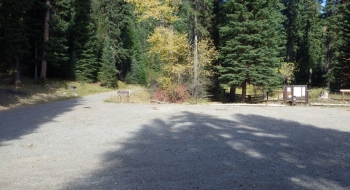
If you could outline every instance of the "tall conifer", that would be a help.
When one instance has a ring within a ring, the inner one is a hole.
[[[105,38],[104,46],[102,54],[101,63],[101,67],[98,77],[99,75],[99,82],[100,80],[101,84],[110,88],[116,88],[117,86],[117,76],[118,72],[115,65],[116,63],[114,54],[114,50],[110,43],[110,41],[108,37]]]
[[[324,31],[324,44],[325,48],[324,52],[325,56],[324,63],[324,69],[325,87],[330,88],[333,82],[335,88],[339,88],[341,83],[338,79],[336,69],[339,63],[340,46],[343,44],[341,36],[342,28],[340,23],[344,23],[344,12],[345,6],[348,0],[341,0],[343,1],[335,0],[327,0],[325,8],[323,12],[323,17],[325,22]]]
[[[337,78],[340,84],[339,83],[339,88],[350,88],[350,2],[348,2],[345,8],[344,15],[344,20],[341,25],[342,29],[342,33],[341,36],[342,40],[342,44],[340,45],[340,49],[339,64],[336,69],[336,72]]]
[[[130,30],[133,24],[131,4],[128,3],[123,0],[110,1],[108,0],[99,0],[100,25],[99,29],[99,33],[101,38],[100,41],[104,40],[105,38],[109,38],[110,45],[114,50],[114,54],[116,62],[116,67],[119,67],[120,72],[118,73],[125,75],[127,70],[130,68],[132,53],[133,40],[128,40],[131,38],[132,32],[130,34]],[[128,64],[125,63],[128,62]]]
[[[222,63],[219,69],[221,75],[219,79],[230,86],[242,86],[242,102],[245,102],[247,84],[251,84],[263,87],[267,91],[280,84],[280,79],[276,70],[280,65],[283,58],[284,43],[283,27],[282,23],[284,18],[280,11],[282,7],[278,0],[254,0],[250,1],[240,0],[230,0],[224,5],[225,21],[220,29],[221,45],[221,53]]]
[[[93,23],[90,23],[88,28],[87,26],[87,33],[89,37],[86,42],[85,42],[81,52],[80,57],[77,61],[76,66],[76,77],[78,81],[92,83],[90,82],[95,82],[97,78],[98,65],[97,54],[97,43],[96,34],[94,28]]]
[[[315,0],[284,0],[285,8],[282,12],[287,18],[284,23],[287,36],[285,62],[289,63],[293,63],[297,66],[295,79],[295,83],[299,84],[314,83],[318,84],[323,82],[321,80],[322,75],[321,70],[322,53],[323,53],[321,40],[322,40],[321,10],[321,3]]]
[[[45,48],[47,52],[48,68],[47,72],[55,76],[63,78],[72,78],[72,73],[73,69],[69,63],[69,31],[71,23],[73,11],[72,6],[72,0],[62,0],[58,1],[54,1],[52,8],[52,12],[50,24],[50,40],[45,44]]]
[[[27,19],[27,13],[30,9],[33,3],[33,0],[21,0],[17,1],[7,0],[2,0],[0,7],[0,41],[1,57],[5,63],[10,65],[14,65],[14,74],[15,72],[14,80],[16,85],[21,85],[20,68],[20,62],[27,53],[28,55],[30,47],[28,35],[28,26],[25,22]]]
[[[70,48],[70,63],[73,67],[75,71],[75,77],[79,80],[86,82],[91,82],[96,80],[97,76],[97,57],[96,34],[95,25],[92,15],[91,0],[83,1],[75,0],[73,6],[74,4],[74,17],[71,29],[71,34],[70,41],[71,39]]]

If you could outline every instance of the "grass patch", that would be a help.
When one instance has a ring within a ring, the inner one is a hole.
[[[44,81],[40,84],[36,84],[32,79],[22,78],[22,85],[19,87],[15,87],[14,85],[2,84],[0,86],[0,109],[4,109],[23,106],[36,104],[40,104],[49,102],[65,100],[99,93],[111,91],[112,89],[105,88],[96,83],[93,84],[85,83],[74,82],[56,79],[48,79]]]
[[[118,103],[134,103],[138,104],[145,103],[149,103],[151,99],[151,93],[149,90],[145,89],[132,90],[132,87],[127,89],[131,89],[130,92],[129,102],[127,101],[127,97],[120,97],[116,95],[112,95],[109,99],[105,100],[105,102]],[[139,86],[135,85],[134,88],[139,87],[137,88],[142,88]],[[126,89],[128,86],[125,87],[125,88]]]
[[[63,90],[69,90],[69,91],[77,94],[77,96],[81,97],[90,95],[95,94],[112,91],[114,89],[111,89],[103,87],[100,86],[100,83],[88,83],[72,82],[68,82],[66,88]],[[72,89],[71,88],[71,87],[75,87],[75,91]]]
[[[323,91],[325,91],[329,93],[330,92],[322,88],[312,88],[314,89],[309,89],[309,99],[319,99],[320,95],[322,92]]]
[[[340,92],[329,92],[328,99],[322,99],[318,97],[320,96],[316,96],[314,97],[309,99],[310,103],[316,103],[333,104],[349,104],[350,102],[350,96],[349,94],[345,94],[344,97],[344,101],[342,101],[342,96]]]

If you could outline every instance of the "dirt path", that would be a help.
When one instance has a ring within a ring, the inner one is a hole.
[[[248,107],[201,105],[115,104],[102,102],[116,92],[111,92],[77,99],[4,111],[0,112],[0,189],[213,189],[350,189],[350,127],[349,123],[350,113],[346,108],[282,107]]]

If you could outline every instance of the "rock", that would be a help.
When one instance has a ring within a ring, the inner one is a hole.
[[[76,92],[76,86],[68,86],[68,89],[74,92]]]
[[[322,91],[320,94],[320,99],[328,99],[328,92],[326,91]]]

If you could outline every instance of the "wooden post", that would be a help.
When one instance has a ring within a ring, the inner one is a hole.
[[[292,103],[293,105],[294,93],[294,85],[291,85],[291,93]]]
[[[346,95],[344,95],[347,91],[349,94],[350,90],[350,89],[340,89],[340,91],[342,94],[342,101],[344,101],[344,96]]]

